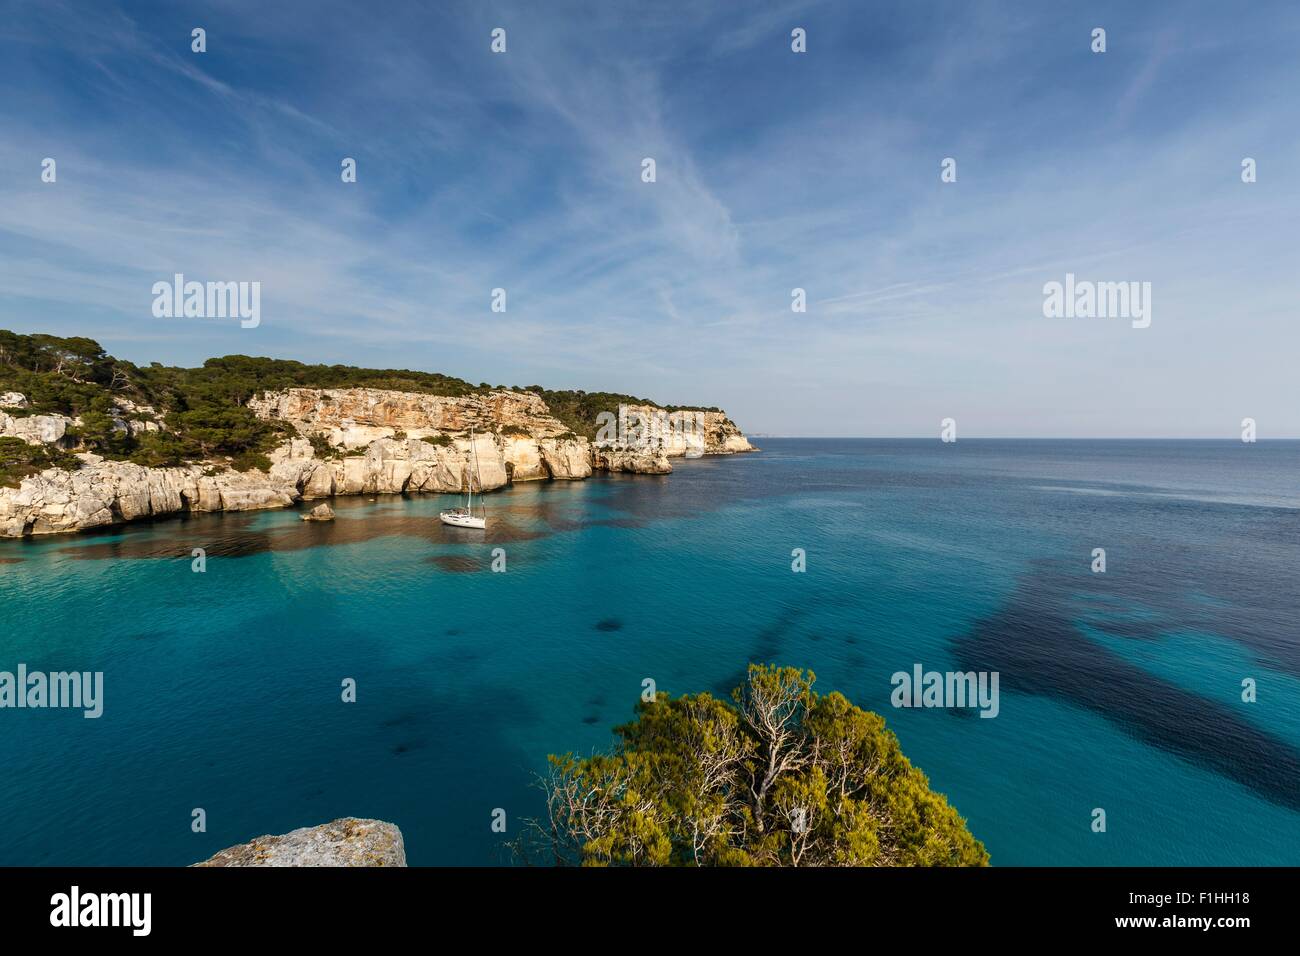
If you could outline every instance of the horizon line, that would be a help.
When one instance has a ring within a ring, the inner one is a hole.
[[[1268,442],[1291,442],[1300,441],[1300,436],[1288,436],[1268,438],[1259,438],[1251,442],[1242,442],[1240,438],[1233,438],[1198,436],[972,436],[946,443],[957,444],[964,441],[1185,441],[1222,442],[1253,444]],[[749,432],[742,429],[742,433],[750,439],[829,440],[925,441],[943,441],[932,436],[824,435],[785,435]]]

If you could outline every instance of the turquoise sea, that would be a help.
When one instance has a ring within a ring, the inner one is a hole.
[[[234,843],[348,815],[388,819],[402,827],[411,864],[491,864],[503,860],[492,811],[505,809],[510,833],[541,808],[532,780],[550,753],[607,747],[611,726],[628,718],[647,676],[669,693],[730,690],[751,660],[812,667],[820,686],[884,714],[911,759],[946,793],[999,864],[1298,864],[1300,851],[1300,442],[871,440],[760,439],[761,454],[680,462],[671,476],[601,476],[585,482],[524,484],[488,496],[489,533],[443,528],[436,519],[449,497],[338,498],[335,524],[301,523],[297,511],[194,516],[79,536],[0,543],[0,669],[104,671],[104,716],[88,721],[77,711],[0,709],[0,865],[186,865]],[[998,670],[1001,713],[890,707],[890,675],[919,663],[927,670]],[[357,703],[341,702],[341,681],[357,680]],[[1107,832],[1092,833],[1092,809],[1106,809]],[[191,832],[192,809],[206,810],[207,832]],[[1096,547],[1106,548],[1106,574],[1090,571]],[[1257,681],[1258,701],[1242,702],[1243,678]],[[806,549],[807,572],[791,572],[794,548]],[[192,572],[192,548],[206,549],[206,572]],[[506,573],[491,572],[492,549],[505,549]]]

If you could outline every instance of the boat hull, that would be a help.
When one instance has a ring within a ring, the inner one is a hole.
[[[485,517],[477,517],[469,515],[446,512],[440,513],[440,519],[443,524],[456,527],[479,529],[485,529],[486,525],[486,521]]]

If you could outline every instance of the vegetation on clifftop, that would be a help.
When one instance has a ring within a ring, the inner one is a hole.
[[[539,395],[550,409],[552,415],[566,425],[574,434],[594,440],[598,429],[598,416],[603,412],[617,412],[619,405],[650,405],[672,412],[683,410],[721,412],[720,408],[693,406],[669,406],[625,394],[604,392],[587,392],[580,390],[548,390],[533,384],[525,389]]]
[[[89,450],[115,458],[127,458],[143,465],[160,466],[224,456],[254,463],[284,437],[281,425],[259,419],[247,408],[248,400],[263,391],[293,388],[373,388],[455,397],[483,394],[493,388],[485,383],[475,386],[462,379],[431,372],[369,369],[340,365],[309,365],[295,361],[235,355],[209,359],[199,368],[179,368],[153,363],[144,367],[109,355],[92,338],[24,335],[0,329],[0,391],[22,392],[31,405],[17,414],[55,413],[82,418],[83,424],[72,437]],[[547,390],[535,385],[512,390],[538,394],[553,413],[573,434],[595,438],[599,413],[616,411],[620,404],[657,404],[621,393]],[[129,436],[114,428],[115,397],[155,408],[162,417],[168,431]],[[684,406],[657,406],[673,412]]]
[[[44,446],[32,446],[20,438],[9,436],[0,436],[0,487],[20,487],[22,479],[51,467],[74,469],[79,463],[75,457],[62,451]]]
[[[525,859],[562,865],[913,866],[987,866],[988,854],[944,796],[931,790],[926,776],[908,761],[880,715],[859,709],[837,692],[822,696],[813,691],[814,674],[793,668],[751,665],[744,685],[735,690],[730,704],[704,693],[671,699],[665,694],[638,705],[634,722],[614,728],[618,740],[612,752],[578,760],[570,754],[549,757],[551,773],[543,782],[549,817],[532,823],[514,848]]]

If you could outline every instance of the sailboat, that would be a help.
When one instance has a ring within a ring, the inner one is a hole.
[[[474,466],[474,476],[466,475],[466,484],[468,491],[468,496],[466,506],[440,512],[440,519],[443,524],[458,527],[480,529],[486,529],[486,517],[485,512],[480,504],[481,515],[477,516],[473,515],[473,488],[474,478],[478,478],[480,486],[480,499],[482,495],[482,487],[478,464],[476,444],[472,428],[470,435],[471,443],[471,450]]]

